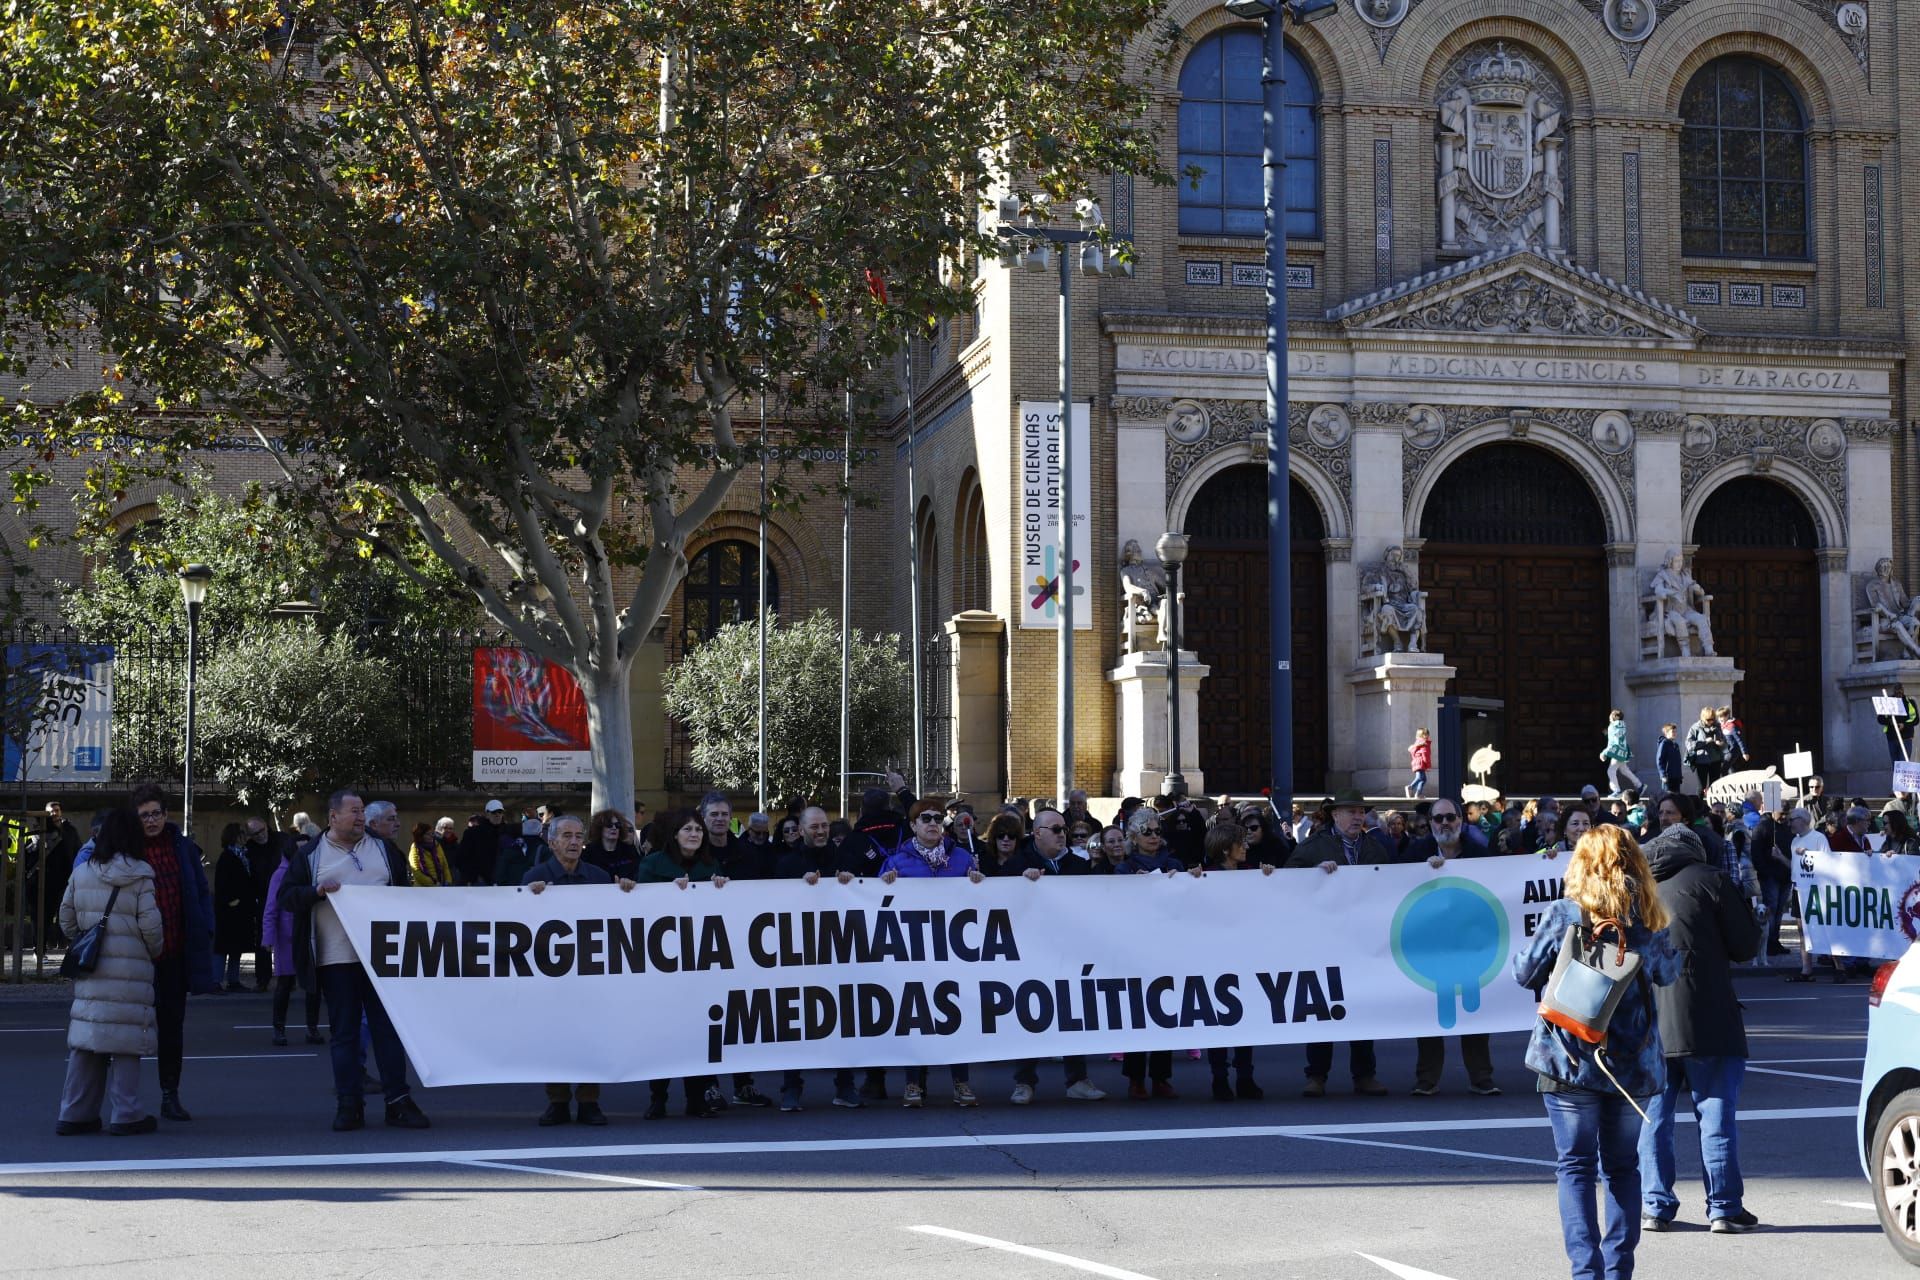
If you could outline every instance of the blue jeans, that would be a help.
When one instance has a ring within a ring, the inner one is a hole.
[[[1781,918],[1790,900],[1792,887],[1790,881],[1762,879],[1761,884],[1761,898],[1768,911],[1766,946],[1770,948],[1780,946]]]
[[[1746,1063],[1744,1058],[1690,1056],[1667,1058],[1667,1089],[1647,1103],[1649,1121],[1639,1142],[1639,1166],[1643,1187],[1642,1203],[1645,1214],[1669,1220],[1676,1215],[1680,1203],[1674,1191],[1674,1128],[1677,1105],[1683,1092],[1690,1097],[1696,1115],[1709,1221],[1742,1213],[1744,1185],[1738,1162],[1736,1108]]]
[[[362,1100],[363,1061],[360,1038],[363,1015],[369,1031],[386,1101],[391,1104],[409,1094],[406,1054],[366,971],[357,963],[318,965],[315,973],[326,1004],[330,1025],[330,1047],[337,1099],[358,1105]]]
[[[1414,770],[1408,790],[1413,798],[1419,798],[1423,797],[1427,782],[1427,772],[1423,770]]]
[[[1616,1093],[1567,1092],[1542,1094],[1556,1145],[1559,1211],[1573,1280],[1631,1280],[1634,1250],[1640,1235],[1640,1175],[1636,1152],[1642,1121],[1627,1099]],[[1595,1185],[1604,1184],[1607,1206],[1604,1236],[1597,1217]]]

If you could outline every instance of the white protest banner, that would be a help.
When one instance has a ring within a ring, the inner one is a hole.
[[[1920,792],[1920,761],[1898,761],[1893,764],[1892,791],[1895,794]]]
[[[1061,499],[1061,433],[1057,402],[1021,402],[1020,407],[1020,520],[1021,524],[1020,621],[1021,628],[1059,629],[1058,589]],[[1073,562],[1074,630],[1093,628],[1091,597],[1091,530],[1090,405],[1076,402],[1072,407],[1071,478],[1074,513],[1071,543]]]
[[[1905,714],[1904,699],[1900,697],[1880,695],[1872,697],[1872,704],[1876,717],[1900,717]]]
[[[1561,863],[1519,857],[1464,860],[1437,872],[1424,864],[1297,871],[986,880],[731,883],[725,886],[554,887],[539,895],[508,889],[343,888],[331,898],[425,1084],[628,1080],[791,1068],[966,1063],[1084,1053],[1512,1031],[1532,1025],[1535,999],[1511,977],[1512,957],[1561,890]]]
[[[1904,955],[1911,943],[1920,937],[1920,856],[1806,851],[1798,856],[1794,873],[1803,905],[1803,926],[1806,930],[1811,954],[1896,959]]]
[[[1789,779],[1798,780],[1812,776],[1814,772],[1812,751],[1797,751],[1785,755],[1781,772],[1783,776]]]

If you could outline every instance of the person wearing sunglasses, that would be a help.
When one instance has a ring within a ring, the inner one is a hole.
[[[1059,809],[1043,804],[1035,816],[1032,834],[1000,868],[998,874],[1005,876],[1021,876],[1036,883],[1047,876],[1087,874],[1091,868],[1086,860],[1067,855],[1065,851],[1068,825]],[[1083,1054],[1063,1057],[1066,1094],[1070,1099],[1091,1101],[1102,1099],[1107,1095],[1088,1079],[1087,1059]],[[1014,1063],[1014,1087],[1010,1100],[1015,1105],[1031,1104],[1038,1081],[1038,1059],[1026,1059]]]
[[[1424,862],[1438,872],[1457,859],[1489,856],[1489,848],[1482,833],[1464,820],[1462,806],[1451,797],[1443,797],[1433,800],[1430,813],[1431,834],[1408,845],[1407,861]],[[1470,1092],[1479,1096],[1498,1096],[1502,1091],[1494,1081],[1489,1036],[1483,1033],[1459,1036],[1460,1054],[1468,1075]],[[1428,1097],[1436,1095],[1444,1067],[1446,1037],[1418,1037],[1413,1096]]]
[[[913,806],[908,819],[911,835],[882,865],[880,880],[890,886],[902,878],[966,878],[977,884],[984,879],[969,852],[955,844],[945,833],[943,808],[937,801],[920,801]],[[913,1110],[924,1106],[928,1069],[923,1065],[907,1066],[902,1106]],[[970,1085],[970,1065],[962,1063],[948,1065],[955,1106],[976,1107],[979,1100]]]

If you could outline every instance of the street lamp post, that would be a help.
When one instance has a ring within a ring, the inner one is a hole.
[[[1167,531],[1156,542],[1156,552],[1169,575],[1168,596],[1169,634],[1166,638],[1169,660],[1167,690],[1167,711],[1170,766],[1163,787],[1165,794],[1178,799],[1187,795],[1188,788],[1181,766],[1182,756],[1179,679],[1180,673],[1180,629],[1183,611],[1183,565],[1188,549],[1188,538],[1183,534]]]
[[[1277,817],[1290,813],[1294,773],[1289,443],[1288,434],[1286,241],[1283,194],[1284,153],[1283,134],[1286,19],[1304,23],[1333,12],[1338,0],[1225,0],[1224,7],[1236,17],[1262,22],[1264,218],[1267,317],[1265,373],[1268,492],[1270,687],[1270,802]]]
[[[1004,243],[1003,258],[1034,272],[1046,272],[1058,258],[1058,390],[1060,516],[1057,557],[1060,570],[1054,590],[1059,613],[1057,703],[1057,797],[1063,806],[1074,785],[1074,622],[1073,505],[1071,280],[1075,260],[1082,274],[1104,275],[1107,255],[1100,242],[1106,237],[1098,204],[1090,199],[1076,201],[1077,228],[1051,228],[1029,216],[1022,222],[1020,198],[1012,196],[1001,199],[996,233]],[[1032,203],[1043,219],[1051,206],[1038,195]],[[1068,252],[1066,246],[1079,245],[1077,252]]]
[[[178,574],[187,616],[187,658],[185,736],[183,759],[182,832],[191,840],[193,832],[194,770],[197,676],[197,646],[200,614],[214,576],[213,570],[205,564],[193,563],[180,568]]]
[[[761,812],[772,812],[768,794],[767,657],[768,571],[767,552],[768,517],[767,504],[767,397],[764,385],[760,393],[759,486],[757,543],[757,586],[758,590],[756,723],[757,727],[757,809]]]

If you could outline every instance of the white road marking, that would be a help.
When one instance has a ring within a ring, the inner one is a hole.
[[[1298,1140],[1392,1149],[1469,1158],[1496,1162],[1522,1164],[1548,1168],[1558,1168],[1555,1161],[1459,1149],[1325,1135],[1292,1134],[1287,1136]]]
[[[1748,1072],[1762,1074],[1844,1084],[1857,1086],[1861,1082],[1859,1077],[1843,1077],[1832,1075],[1784,1070],[1769,1067],[1755,1066],[1749,1063],[1746,1069]]]
[[[289,1060],[318,1057],[317,1053],[301,1053],[280,1052],[272,1053],[217,1055],[186,1055],[182,1061],[212,1061],[235,1060],[278,1059]],[[148,1056],[140,1059],[147,1062],[156,1061],[155,1057]]]
[[[21,1028],[0,1028],[0,1034],[27,1033],[38,1033],[61,1032],[66,1031],[70,1028],[64,1026],[58,1027],[45,1027],[35,1028],[31,1027]]]
[[[250,1031],[265,1030],[274,1030],[275,1028],[270,1024],[260,1024],[256,1025],[250,1024],[248,1025],[237,1025],[232,1028],[235,1030]],[[323,1022],[319,1026],[330,1028],[330,1024]],[[297,1029],[298,1024],[295,1024]]]
[[[1779,997],[1744,997],[1738,997],[1737,1002],[1741,1004],[1762,1003],[1813,1002],[1821,998],[1813,996]]]
[[[1356,1252],[1358,1256],[1383,1268],[1403,1280],[1449,1280],[1451,1279],[1433,1272],[1409,1266],[1362,1252]]]
[[[1822,1202],[1827,1205],[1869,1212],[1877,1212],[1876,1207],[1870,1203],[1838,1200],[1827,1200]]]
[[[1844,1057],[1810,1058],[1768,1059],[1749,1059],[1749,1067],[1764,1065],[1765,1066],[1837,1063],[1859,1065],[1864,1064],[1864,1059],[1856,1056]]]
[[[932,1225],[919,1225],[903,1228],[912,1232],[949,1239],[1050,1262],[1113,1280],[1153,1280],[1143,1274],[1064,1254],[994,1238]]]
[[[701,1191],[705,1189],[694,1185],[650,1180],[509,1162],[468,1159],[447,1162],[456,1165],[521,1172],[570,1178],[651,1189],[691,1192]]]
[[[621,1159],[723,1155],[782,1155],[860,1152],[1119,1144],[1149,1142],[1548,1129],[1546,1116],[1438,1120],[1408,1119],[1376,1122],[1132,1130],[993,1133],[812,1140],[757,1140],[494,1149],[318,1153],[0,1164],[0,1177],[89,1172],[162,1172],[249,1169],[351,1167],[457,1162],[462,1160]],[[1853,1106],[1743,1110],[1741,1123],[1854,1118]],[[1678,1123],[1695,1123],[1692,1114],[1676,1116]]]

